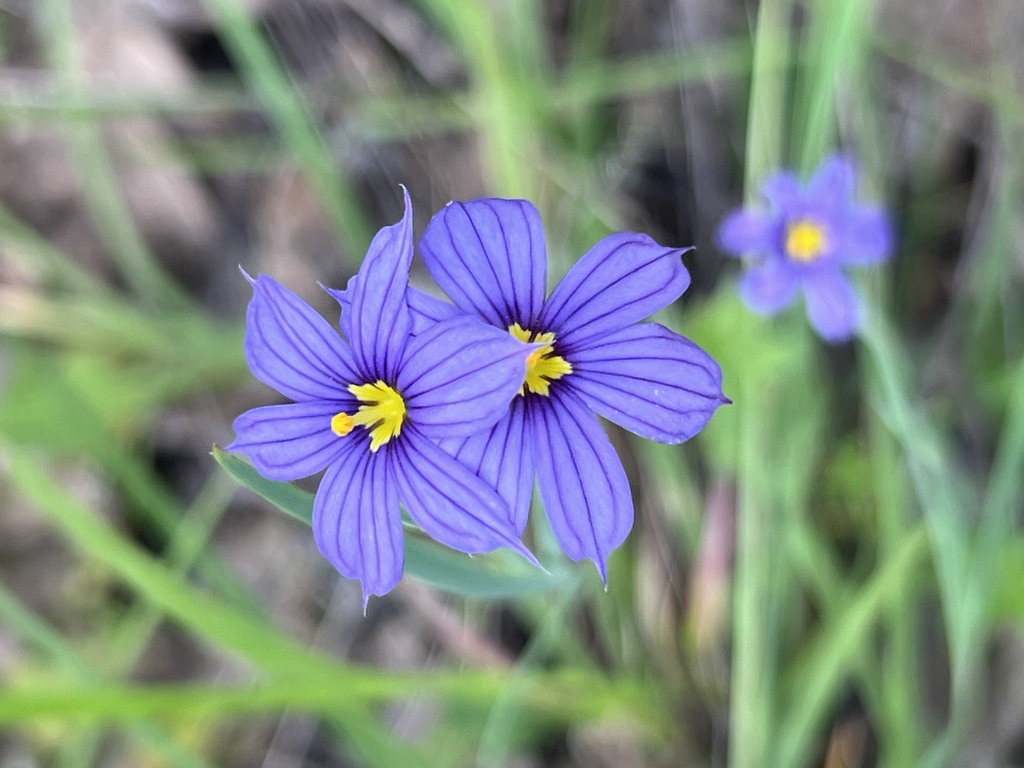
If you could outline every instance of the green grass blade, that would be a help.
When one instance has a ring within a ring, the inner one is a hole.
[[[733,628],[734,644],[730,694],[730,767],[735,768],[752,768],[765,764],[773,733],[772,682],[775,666],[772,656],[773,641],[769,636],[770,610],[773,601],[771,552],[775,549],[765,544],[772,539],[772,509],[761,461],[761,450],[765,445],[764,424],[754,413],[753,409],[747,408],[741,422],[737,500],[735,567],[733,589]],[[758,402],[754,382],[749,379],[741,391],[742,403]]]
[[[766,0],[758,5],[757,23],[754,34],[753,62],[748,113],[745,158],[745,184],[748,194],[765,175],[783,164],[784,136],[788,125],[786,105],[788,97],[786,66],[791,58],[791,45],[788,31],[793,5],[792,0]]]
[[[918,571],[928,554],[928,535],[924,526],[918,526],[905,540],[902,546],[878,570],[847,607],[837,615],[834,621],[822,629],[816,641],[811,644],[790,683],[792,709],[781,719],[785,726],[779,733],[779,748],[776,759],[767,763],[780,768],[796,768],[806,764],[808,754],[823,717],[828,713],[828,705],[844,675],[848,674],[855,664],[856,659],[870,643],[870,635],[888,605],[901,594],[910,580],[918,577]]]
[[[472,106],[482,138],[481,160],[489,170],[488,186],[501,196],[536,198],[539,187],[537,173],[541,139],[539,125],[544,119],[539,112],[545,104],[542,91],[544,64],[536,58],[542,49],[537,42],[527,42],[524,51],[514,47],[507,35],[529,36],[537,30],[539,6],[531,0],[515,0],[501,5],[475,0],[419,0],[421,4],[438,20],[465,60],[473,87]]]
[[[800,81],[797,85],[796,110],[802,121],[799,129],[792,134],[793,155],[803,173],[811,173],[832,145],[836,131],[837,95],[843,82],[856,75],[866,47],[866,27],[872,11],[872,0],[829,0],[812,4],[810,11],[810,28],[805,46],[808,53],[804,58],[806,66],[799,69]]]
[[[131,686],[65,686],[51,689],[5,690],[0,696],[0,724],[31,722],[51,718],[91,722],[129,722],[159,717],[203,718],[245,713],[276,712],[286,708],[324,715],[346,710],[353,702],[384,701],[395,699],[438,698],[487,707],[507,691],[508,679],[504,673],[463,671],[459,672],[379,673],[354,676],[345,688],[337,688],[337,680],[323,677],[302,682],[278,682],[249,686],[191,686],[187,685]],[[665,714],[656,712],[646,695],[643,684],[625,681],[607,682],[592,674],[533,673],[519,677],[513,695],[534,715],[552,724],[569,724],[618,715],[665,728],[669,727]]]
[[[965,519],[964,510],[972,506],[970,481],[949,458],[944,441],[933,425],[912,403],[908,383],[908,356],[885,319],[871,306],[866,306],[864,328],[861,338],[869,354],[868,384],[869,402],[901,447],[929,536],[949,649],[952,684],[953,726],[966,705],[967,681],[971,679],[977,650],[975,639],[976,617],[968,604],[971,573],[972,536]]]

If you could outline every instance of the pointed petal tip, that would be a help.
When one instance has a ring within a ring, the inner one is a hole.
[[[367,608],[369,600],[371,593],[366,592],[364,587],[362,595],[362,604],[363,618],[366,618],[367,614]]]
[[[238,267],[241,273],[250,284],[255,287],[257,280],[250,276],[243,266],[239,264]]]
[[[520,555],[531,564],[545,572],[548,573],[544,567],[530,550],[519,540],[511,540],[507,544],[508,548]]]

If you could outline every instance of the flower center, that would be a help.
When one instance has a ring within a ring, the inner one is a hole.
[[[363,404],[353,416],[342,411],[331,418],[331,429],[337,436],[343,437],[350,433],[355,426],[362,426],[370,431],[371,442],[370,449],[374,453],[383,445],[399,435],[406,415],[406,408],[403,398],[395,389],[379,380],[372,384],[350,385],[347,389]]]
[[[794,261],[805,263],[812,262],[821,256],[826,246],[826,238],[823,228],[818,224],[808,219],[802,219],[789,224],[786,231],[785,248],[787,255]]]
[[[518,394],[523,396],[527,389],[532,393],[549,396],[550,381],[554,381],[572,372],[572,365],[561,356],[553,354],[554,333],[533,333],[522,328],[517,322],[508,328],[510,334],[522,342],[539,342],[545,345],[532,353],[527,360],[527,367],[523,383],[520,388]]]

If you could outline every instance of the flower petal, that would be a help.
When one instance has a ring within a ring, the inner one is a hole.
[[[859,326],[860,316],[858,300],[852,285],[839,269],[822,269],[804,278],[804,289],[808,319],[820,336],[827,341],[835,343],[848,340]]]
[[[432,538],[454,549],[470,554],[489,552],[501,547],[508,547],[536,565],[536,560],[519,539],[506,504],[495,490],[412,427],[404,431],[391,454],[400,499],[412,518]]]
[[[463,316],[436,324],[411,340],[395,384],[405,401],[409,421],[432,439],[464,436],[490,427],[502,417],[524,381],[527,359],[537,346],[520,342],[507,332],[485,324],[473,316]]]
[[[798,271],[780,259],[772,259],[747,270],[740,279],[738,289],[741,299],[753,311],[763,315],[774,315],[790,303],[795,296],[799,281]]]
[[[414,334],[421,333],[433,325],[452,318],[465,315],[464,311],[452,304],[441,300],[425,292],[415,288],[409,287],[406,292],[407,301],[411,314]]]
[[[842,155],[832,155],[823,161],[807,184],[805,196],[808,201],[825,206],[833,210],[841,209],[854,199],[856,180],[856,167],[850,158]]]
[[[261,274],[254,280],[247,276],[254,289],[254,295],[248,307],[244,348],[246,359],[255,377],[290,399],[297,401],[332,400],[343,395],[347,385],[358,378],[352,353],[327,321],[295,294],[270,277]]]
[[[721,368],[708,354],[691,341],[658,324],[636,324],[594,341],[575,353],[572,360],[574,371],[569,381],[588,406],[602,416],[643,437],[665,443],[678,443],[688,439],[701,430],[718,407],[728,401],[721,393]]]
[[[529,330],[545,332],[553,331],[563,350],[594,336],[616,330],[646,317],[676,300],[688,288],[690,277],[680,258],[686,249],[667,248],[659,245],[646,235],[635,233],[617,233],[604,238],[588,251],[569,271],[550,296],[537,327]]]
[[[346,289],[342,290],[332,288],[321,283],[319,283],[322,289],[338,302],[340,307],[339,322],[339,327],[342,333],[346,338],[350,339],[352,334],[349,324],[351,313],[351,296],[358,277],[354,276],[348,282]]]
[[[521,535],[526,525],[530,506],[534,476],[532,444],[525,432],[525,402],[523,397],[517,397],[512,401],[507,417],[501,419],[489,430],[477,432],[467,437],[441,440],[438,445],[492,487],[496,488],[499,494],[508,504],[511,514],[510,520],[517,534]]]
[[[726,252],[737,255],[752,253],[760,253],[777,250],[779,223],[777,218],[761,211],[744,208],[732,212],[723,219],[716,232],[716,240],[719,248]]]
[[[441,288],[458,306],[491,324],[506,329],[516,321],[526,328],[540,312],[546,288],[546,253],[543,231],[538,212],[532,204],[524,200],[481,199],[468,202],[453,202],[436,214],[428,225],[420,242],[419,250],[427,269]]]
[[[763,183],[761,189],[762,194],[773,210],[778,213],[787,214],[801,205],[804,195],[799,179],[792,173],[788,171],[776,171],[768,176]]]
[[[348,441],[336,435],[331,429],[331,418],[341,411],[353,412],[355,403],[314,401],[258,407],[242,414],[232,423],[237,437],[226,449],[246,454],[260,474],[272,480],[289,481],[310,476],[324,469],[348,449]]]
[[[411,320],[406,300],[406,291],[413,252],[412,233],[412,208],[408,193],[403,187],[405,206],[404,218],[397,224],[380,229],[372,241],[358,274],[350,279],[345,293],[351,304],[347,323],[343,323],[364,380],[370,382],[379,379],[391,382],[396,375],[401,354],[411,329]]]
[[[363,439],[327,471],[315,496],[312,527],[316,543],[320,551],[343,576],[360,581],[365,605],[369,595],[385,595],[401,580],[404,564],[403,532],[397,492],[390,468],[390,454],[386,449],[373,454],[367,450],[367,440]]]
[[[406,299],[411,318],[413,335],[420,333],[435,323],[451,318],[465,315],[464,311],[452,304],[437,298],[423,291],[410,286],[406,290]],[[340,306],[340,327],[347,336],[351,334],[347,323],[351,313],[351,301],[350,290],[338,290],[322,285],[324,290],[336,300]]]
[[[846,212],[842,220],[843,229],[841,243],[835,252],[836,259],[842,263],[853,265],[871,265],[887,260],[891,255],[893,243],[890,223],[884,209],[872,206],[859,206]]]
[[[528,429],[534,441],[534,454],[540,491],[552,530],[563,551],[575,562],[587,557],[596,564],[602,579],[606,581],[608,555],[625,540],[632,526],[634,514],[633,503],[624,468],[602,427],[578,395],[564,387],[552,390],[550,401],[532,397],[528,404]]]

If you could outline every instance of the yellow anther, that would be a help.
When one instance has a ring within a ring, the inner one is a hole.
[[[382,445],[399,435],[406,415],[406,408],[403,398],[395,389],[379,380],[374,383],[359,385],[351,385],[347,388],[362,404],[355,414],[347,418],[352,425],[362,426],[369,430],[371,439],[370,450],[375,453]],[[332,419],[332,430],[335,420],[345,414],[340,414]],[[349,432],[353,426],[348,426]],[[335,429],[336,434],[342,434]]]
[[[344,412],[340,412],[331,418],[331,429],[338,437],[343,437],[349,434],[353,428],[354,422],[351,416]]]
[[[525,342],[541,343],[545,345],[534,351],[527,359],[527,367],[523,382],[517,394],[524,395],[527,389],[532,393],[548,396],[551,382],[559,379],[572,372],[572,365],[562,357],[553,354],[555,337],[554,333],[533,333],[522,328],[517,322],[508,328],[510,334],[519,340]]]
[[[785,245],[786,253],[790,259],[798,262],[809,263],[820,257],[826,248],[826,238],[822,227],[813,221],[805,219],[800,219],[787,226]]]

